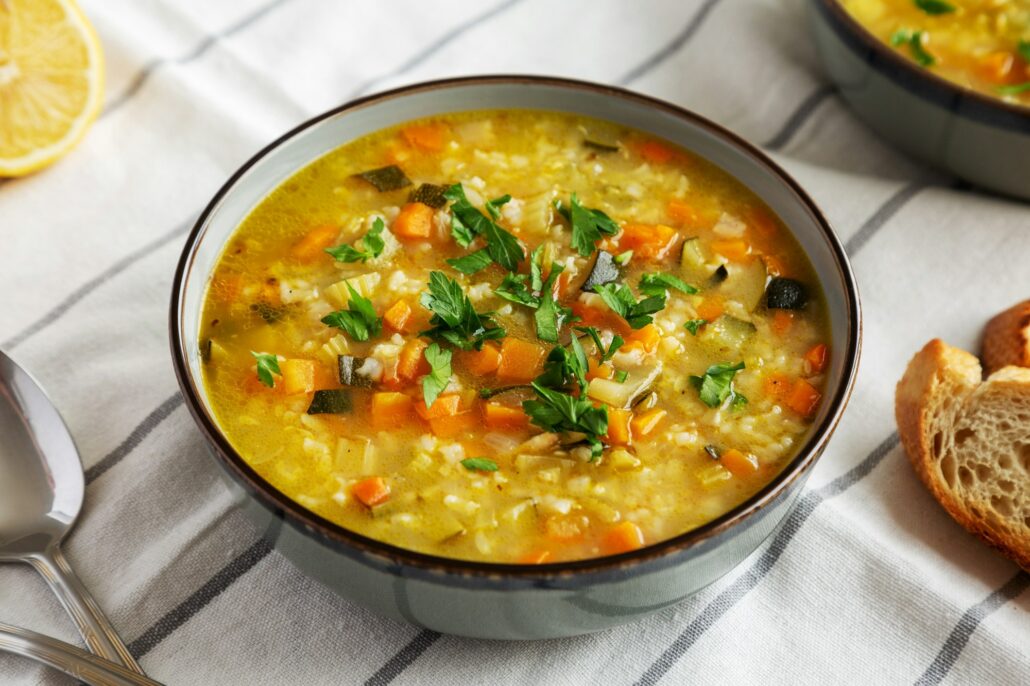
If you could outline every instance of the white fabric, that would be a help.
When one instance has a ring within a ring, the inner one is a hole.
[[[914,350],[934,335],[972,350],[989,315],[1027,296],[1028,205],[967,191],[892,150],[857,121],[826,84],[802,17],[801,0],[568,0],[337,2],[322,0],[83,0],[107,49],[107,110],[78,149],[55,167],[23,180],[1,183],[0,345],[40,378],[66,417],[92,476],[81,521],[66,545],[70,560],[152,676],[169,684],[520,683],[885,683],[1024,684],[1030,681],[1030,600],[1026,574],[956,526],[919,484],[893,437],[893,386]],[[268,141],[310,116],[361,93],[425,79],[474,72],[543,72],[627,85],[697,110],[758,143],[777,142],[776,157],[819,201],[853,254],[866,315],[864,356],[855,398],[784,532],[712,588],[644,621],[591,636],[537,643],[484,642],[437,635],[381,618],[332,595],[264,546],[231,503],[179,398],[169,363],[165,320],[170,281],[187,226],[226,177]],[[56,602],[27,566],[0,565],[0,619],[79,642]],[[1,684],[63,684],[71,681],[21,660],[0,655]],[[782,131],[792,116],[802,123],[796,131]]]

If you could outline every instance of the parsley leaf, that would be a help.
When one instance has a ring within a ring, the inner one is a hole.
[[[625,266],[631,259],[634,253],[634,250],[627,250],[617,255],[613,258],[616,264],[621,266]]]
[[[421,305],[433,313],[429,323],[434,327],[422,333],[436,339],[442,339],[463,350],[480,349],[484,341],[503,337],[506,331],[494,323],[488,313],[478,313],[458,283],[441,272],[433,270],[430,274],[428,292],[423,292],[420,298]]]
[[[424,355],[431,368],[431,372],[423,378],[422,384],[424,400],[427,408],[431,407],[437,398],[448,386],[452,373],[451,361],[452,357],[452,351],[441,349],[438,343],[434,342],[425,349]]]
[[[555,346],[550,352],[544,363],[544,369],[534,382],[550,388],[566,388],[575,383],[579,386],[581,392],[585,392],[588,385],[586,375],[588,368],[588,362],[584,351],[577,338],[573,336],[569,348],[562,346]]]
[[[716,364],[709,367],[703,376],[690,376],[690,382],[698,389],[700,398],[708,407],[719,407],[729,396],[734,396],[734,404],[737,396],[733,388],[733,379],[737,372],[745,368],[744,361],[734,365],[727,363]]]
[[[346,283],[351,296],[346,310],[339,310],[331,313],[322,318],[321,322],[327,325],[341,329],[357,341],[367,341],[370,337],[380,335],[382,328],[382,320],[377,316],[371,301],[361,296],[350,283]]]
[[[381,254],[385,246],[385,242],[381,235],[385,229],[385,225],[382,219],[377,217],[373,223],[372,227],[360,241],[363,249],[359,250],[350,245],[344,244],[330,248],[326,248],[325,252],[331,255],[335,259],[342,262],[355,262],[359,261],[363,263],[367,260],[377,257]]]
[[[955,12],[957,8],[950,3],[943,0],[913,0],[917,8],[930,15],[940,15]]]
[[[652,295],[638,302],[628,287],[623,284],[606,284],[595,286],[595,291],[610,308],[626,320],[632,329],[640,329],[653,321],[652,315],[665,307],[666,301],[664,294],[660,296]]]
[[[1017,47],[1017,51],[1024,61],[1030,63],[1030,40],[1020,40]]]
[[[696,336],[700,327],[708,323],[707,319],[698,318],[700,319],[693,319],[688,321],[684,324],[684,328],[688,330],[692,335]]]
[[[666,296],[666,289],[674,289],[682,292],[686,294],[695,294],[699,292],[697,288],[668,273],[660,273],[647,273],[642,276],[639,286],[639,290],[647,295],[656,296]]]
[[[557,342],[560,329],[571,316],[571,309],[561,306],[553,298],[553,284],[564,269],[564,265],[553,263],[546,281],[542,279],[542,246],[538,246],[531,255],[531,275],[508,273],[494,292],[499,297],[537,310],[534,314],[538,339],[549,342]]]
[[[577,196],[574,192],[571,196],[569,206],[564,205],[560,200],[556,200],[554,204],[555,208],[570,224],[572,231],[571,243],[573,248],[578,251],[580,255],[586,257],[593,253],[597,241],[601,239],[603,235],[616,235],[619,231],[618,225],[602,211],[583,207],[578,200]]]
[[[494,291],[497,296],[515,303],[534,308],[539,305],[539,300],[526,285],[527,276],[523,274],[508,273]]]
[[[481,249],[458,258],[448,259],[445,261],[456,270],[464,274],[469,275],[473,274],[487,267],[493,262],[486,249]]]
[[[511,200],[511,196],[508,194],[488,201],[484,204],[491,218],[496,222],[500,217],[500,208]]]
[[[257,375],[260,382],[269,387],[274,387],[274,380],[272,374],[281,375],[276,354],[262,353],[258,353],[251,351],[252,356],[256,359],[256,363]]]
[[[996,91],[1000,94],[1005,95],[1018,95],[1026,92],[1030,92],[1030,81],[1022,83],[997,87]]]
[[[476,236],[483,236],[487,245],[486,250],[492,260],[510,271],[515,271],[525,255],[516,237],[498,225],[472,205],[468,200],[461,183],[450,186],[443,195],[451,201],[452,225],[452,235],[458,244],[467,248]],[[503,196],[487,202],[487,210],[495,219],[499,217],[499,207],[510,200],[510,196]]]
[[[603,448],[600,438],[607,433],[608,423],[607,407],[596,407],[585,397],[575,397],[569,394],[549,389],[535,381],[531,384],[539,399],[523,401],[523,409],[533,424],[547,431],[556,432],[570,431],[584,434],[591,446],[592,460],[599,458]]]
[[[625,341],[620,335],[614,335],[607,350],[604,345],[596,328],[592,326],[576,327],[576,331],[584,333],[591,337],[596,347],[602,363],[611,359]]]
[[[899,29],[890,37],[890,45],[897,47],[907,45],[914,60],[923,67],[932,67],[936,62],[936,58],[925,49],[923,42],[924,31],[912,31],[908,29]]]
[[[490,472],[498,470],[498,465],[493,461],[484,457],[476,457],[474,458],[468,458],[461,460],[460,464],[470,471],[488,471]]]
[[[616,382],[620,383],[624,383],[628,377],[628,372],[625,370],[616,370],[613,377]]]

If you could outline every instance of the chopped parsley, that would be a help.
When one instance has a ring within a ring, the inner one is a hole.
[[[428,346],[423,353],[432,371],[422,379],[423,397],[427,408],[431,407],[437,398],[447,387],[450,381],[452,373],[451,361],[453,352],[441,348],[438,343],[434,342]]]
[[[460,464],[470,471],[497,471],[498,467],[497,463],[485,457],[475,457],[461,460]]]
[[[585,392],[588,385],[586,375],[589,364],[584,351],[577,338],[573,335],[569,348],[562,346],[555,346],[551,351],[545,361],[543,373],[533,382],[551,388],[566,388],[577,384],[581,392]]]
[[[587,326],[585,327],[576,327],[576,331],[586,334],[592,339],[596,347],[602,363],[611,359],[618,350],[624,343],[624,339],[618,335],[614,335],[609,346],[606,350],[598,331],[594,326]]]
[[[500,297],[536,310],[534,316],[538,339],[548,342],[557,342],[561,327],[572,317],[571,309],[558,305],[553,296],[553,288],[555,281],[564,269],[564,265],[552,263],[547,279],[542,278],[542,246],[538,246],[531,255],[530,276],[510,272],[493,292]]]
[[[609,307],[613,311],[622,317],[634,329],[640,329],[653,321],[653,314],[663,309],[666,303],[665,295],[652,295],[637,301],[629,288],[623,284],[606,284],[595,286],[595,291]]]
[[[625,266],[631,259],[634,253],[634,250],[628,250],[621,253],[613,258],[615,263],[621,266]]]
[[[614,374],[614,380],[619,383],[624,383],[628,377],[628,372],[625,370],[616,370]]]
[[[709,367],[703,376],[690,376],[690,381],[698,390],[701,401],[710,407],[718,407],[729,397],[734,396],[733,404],[737,403],[736,399],[739,395],[733,389],[733,379],[737,372],[745,368],[744,362],[740,362],[734,365],[727,363],[716,364]]]
[[[382,328],[382,319],[378,317],[370,300],[361,296],[348,281],[347,285],[350,295],[347,310],[339,310],[331,313],[322,318],[321,322],[327,325],[341,329],[356,341],[367,341],[370,337],[380,335]]]
[[[429,323],[434,327],[422,333],[438,340],[444,340],[463,350],[480,349],[484,341],[501,338],[505,335],[505,330],[494,323],[488,313],[477,313],[465,292],[457,282],[438,271],[430,272],[429,291],[421,293],[420,304],[433,313]]]
[[[257,376],[261,383],[269,387],[274,387],[274,380],[272,374],[281,375],[276,354],[262,353],[257,353],[252,351],[251,354],[256,360]]]
[[[525,259],[525,254],[516,237],[494,222],[500,216],[499,208],[510,200],[510,196],[503,196],[487,202],[486,206],[490,217],[483,214],[468,201],[461,183],[450,186],[443,195],[451,202],[452,223],[451,230],[452,236],[459,245],[465,248],[469,247],[476,237],[482,236],[486,243],[486,251],[492,261],[511,271],[515,271],[521,261]]]
[[[708,320],[701,318],[693,319],[688,321],[684,324],[684,328],[689,331],[692,335],[696,336],[700,327],[708,323]]]
[[[571,243],[573,248],[582,256],[586,257],[592,254],[596,246],[596,242],[601,239],[603,235],[616,235],[619,231],[618,225],[602,211],[583,207],[578,200],[577,195],[572,193],[568,207],[559,200],[555,200],[554,207],[570,224],[572,231]]]
[[[924,12],[930,15],[940,15],[956,12],[956,7],[952,4],[943,0],[913,0],[915,6]]]
[[[699,292],[697,288],[668,273],[646,273],[641,277],[639,288],[641,292],[651,296],[665,296],[667,289],[674,289],[687,294],[695,294]]]
[[[569,394],[547,388],[535,381],[531,385],[539,399],[522,401],[523,409],[534,425],[551,432],[574,432],[584,434],[591,448],[591,461],[598,459],[603,449],[601,439],[608,431],[608,416],[606,407],[595,407],[591,401],[585,397],[576,397]]]
[[[1024,82],[1023,83],[997,87],[997,93],[1004,95],[1018,95],[1023,93],[1030,92],[1030,81]]]
[[[487,249],[483,248],[458,258],[448,259],[445,261],[456,270],[464,274],[469,275],[473,274],[489,266],[493,261],[488,252]]]
[[[907,45],[910,53],[914,60],[923,67],[932,67],[936,62],[936,58],[925,49],[923,41],[924,31],[912,31],[908,29],[900,29],[893,34],[890,39],[891,45],[897,47]]]
[[[1020,40],[1017,46],[1017,51],[1024,61],[1030,63],[1030,40]]]
[[[363,263],[380,255],[385,247],[385,242],[381,235],[385,229],[385,225],[382,219],[377,217],[370,230],[360,241],[362,246],[360,250],[353,246],[345,244],[330,248],[324,250],[338,261],[351,263],[359,261]]]

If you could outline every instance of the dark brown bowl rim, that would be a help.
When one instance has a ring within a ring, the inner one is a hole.
[[[817,7],[853,48],[860,49],[877,58],[864,60],[903,85],[916,87],[916,94],[964,116],[989,124],[1019,131],[1030,131],[1030,106],[1008,102],[954,82],[918,65],[892,49],[852,16],[843,6],[839,0],[816,0]]]
[[[431,572],[435,578],[445,575],[541,580],[578,573],[621,573],[699,545],[717,537],[777,500],[817,459],[836,426],[850,396],[858,367],[861,339],[861,311],[856,281],[843,247],[823,213],[798,183],[762,152],[732,132],[700,116],[668,102],[616,87],[566,78],[529,75],[484,75],[442,79],[414,84],[358,98],[307,120],[270,143],[246,162],[221,187],[199,217],[188,236],[174,275],[170,305],[170,343],[175,373],[190,412],[212,446],[219,464],[265,508],[304,534],[358,552],[385,558],[392,569],[415,568]],[[253,470],[225,438],[200,401],[185,358],[180,324],[186,313],[179,310],[196,243],[210,215],[244,173],[274,149],[327,118],[384,101],[426,91],[462,86],[523,84],[583,91],[618,98],[665,112],[730,143],[779,178],[801,206],[815,219],[832,253],[846,293],[848,331],[841,379],[832,397],[829,410],[798,453],[771,482],[741,504],[703,526],[632,552],[583,560],[532,565],[469,561],[415,552],[355,533],[303,508],[276,489]]]

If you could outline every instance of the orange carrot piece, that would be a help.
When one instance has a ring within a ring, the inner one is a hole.
[[[398,237],[403,238],[427,238],[432,235],[434,211],[431,207],[417,201],[403,205],[390,230]]]
[[[672,199],[667,202],[666,214],[676,223],[681,226],[695,226],[698,222],[698,217],[697,213],[691,205],[681,200]]]
[[[592,307],[582,302],[577,300],[571,306],[574,315],[582,320],[576,325],[585,326],[592,326],[602,329],[607,329],[625,338],[632,330],[624,319],[605,306],[597,307]]]
[[[632,414],[630,410],[609,407],[607,412],[608,414],[608,430],[606,436],[606,442],[611,445],[627,446],[631,444],[630,421]]]
[[[339,371],[337,365],[328,366],[324,364],[316,364],[314,372],[314,390],[333,389],[341,387],[339,379]]]
[[[758,471],[759,466],[757,460],[753,455],[747,454],[735,449],[727,449],[721,455],[719,460],[723,467],[730,471],[734,476],[741,477],[747,476]]]
[[[825,369],[828,358],[828,347],[821,343],[814,346],[807,351],[805,355],[805,359],[814,375],[820,373]]]
[[[488,402],[483,405],[483,419],[486,426],[491,429],[505,431],[518,431],[528,429],[529,425],[529,418],[521,408],[502,404],[497,402]]]
[[[822,396],[811,384],[801,379],[796,380],[786,401],[788,407],[803,417],[807,418],[813,415]]]
[[[397,392],[377,392],[373,394],[371,406],[371,418],[375,429],[396,428],[410,421],[414,403],[410,396]]]
[[[438,152],[443,149],[446,142],[447,127],[439,123],[410,124],[401,131],[402,135],[409,144],[433,152]]]
[[[672,249],[680,237],[678,232],[671,227],[659,224],[653,225],[632,223],[624,225],[622,237],[620,241],[620,250],[634,250],[634,258],[657,260],[663,259]]]
[[[427,408],[424,399],[420,399],[414,402],[414,408],[416,412],[422,419],[429,420],[442,417],[458,415],[461,410],[461,398],[458,394],[439,395],[431,406]]]
[[[653,324],[648,324],[641,328],[634,330],[626,336],[626,350],[631,350],[638,347],[648,352],[654,351],[660,342],[662,337],[661,330]]]
[[[383,317],[384,324],[393,331],[404,334],[414,312],[408,302],[404,300],[398,300],[389,308],[384,312]]]
[[[996,84],[1004,84],[1009,82],[1014,70],[1016,63],[1015,55],[1011,52],[1002,50],[989,53],[978,59],[978,66],[980,72],[984,78]]]
[[[284,392],[288,395],[292,394],[307,393],[314,391],[315,379],[315,364],[312,360],[298,359],[289,359],[280,363],[280,367]]]
[[[766,265],[768,272],[773,276],[787,276],[787,270],[784,260],[778,256],[765,253],[762,258]]]
[[[397,366],[397,377],[410,381],[427,374],[431,371],[430,367],[424,356],[424,351],[430,345],[424,338],[414,338],[406,342],[398,357]]]
[[[472,374],[479,376],[484,376],[497,371],[501,357],[499,346],[492,342],[486,342],[480,350],[460,351],[456,353],[457,360]]]
[[[609,362],[601,363],[592,358],[588,360],[588,368],[586,376],[589,381],[594,378],[611,379],[614,375],[615,369]]]
[[[629,521],[623,521],[608,531],[602,542],[602,548],[606,554],[611,555],[631,551],[643,547],[644,543],[643,533],[637,524]]]
[[[717,319],[721,316],[724,310],[722,299],[717,296],[707,296],[696,309],[698,318],[704,319],[711,322]]]
[[[433,434],[438,437],[445,438],[452,438],[466,433],[475,432],[480,426],[479,420],[476,414],[472,412],[462,412],[454,415],[437,417],[428,420]]]
[[[519,564],[541,564],[547,562],[551,556],[551,552],[548,550],[533,550],[519,557],[516,562]]]
[[[787,333],[792,326],[794,317],[793,313],[783,310],[777,309],[774,314],[771,325],[772,330],[778,335],[783,335]]]
[[[310,231],[295,244],[291,247],[291,255],[303,261],[309,261],[323,255],[323,250],[331,245],[338,235],[339,229],[334,226],[326,225],[317,227]]]
[[[792,386],[790,378],[786,375],[781,373],[774,373],[767,376],[763,379],[763,392],[778,403],[782,403],[790,391]]]
[[[383,478],[377,476],[365,479],[354,484],[351,488],[351,494],[367,507],[371,508],[388,500],[390,496],[390,490],[389,486]]]
[[[219,302],[228,304],[234,302],[239,298],[243,285],[243,278],[238,274],[230,274],[225,276],[220,276],[213,279],[209,287],[209,291],[212,297]]]
[[[724,239],[713,241],[711,245],[713,251],[725,257],[729,260],[735,262],[744,262],[750,259],[751,253],[751,247],[744,239]]]
[[[647,140],[638,145],[638,151],[640,155],[649,162],[663,164],[671,161],[676,155],[676,151],[672,148],[664,144],[654,140]]]
[[[543,371],[543,363],[547,353],[543,347],[527,341],[509,337],[504,339],[500,351],[500,358],[497,373],[498,379],[520,382],[530,382]]]
[[[665,409],[655,408],[638,415],[634,416],[630,423],[633,438],[646,436],[653,432],[668,413]]]

